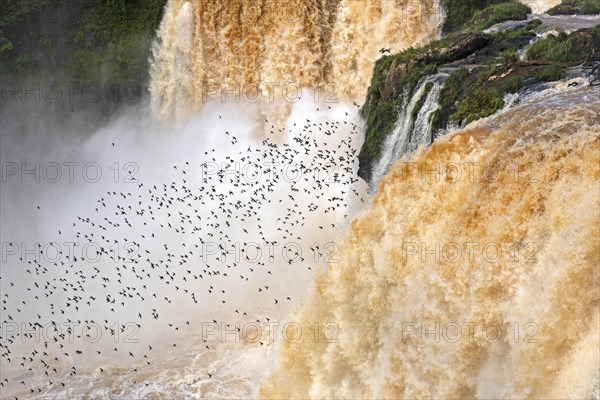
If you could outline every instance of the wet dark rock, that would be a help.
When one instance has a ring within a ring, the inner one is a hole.
[[[535,37],[541,22],[534,20],[510,26],[505,31],[488,33],[478,32],[466,32],[456,33],[418,49],[409,49],[397,54],[386,56],[377,61],[367,98],[361,112],[366,121],[365,141],[359,154],[359,176],[371,184],[373,166],[378,162],[386,138],[395,126],[398,116],[420,81],[428,75],[441,71],[450,75],[442,88],[439,104],[440,108],[431,115],[430,123],[434,130],[434,137],[452,124],[462,125],[494,113],[504,106],[503,96],[510,93],[538,91],[546,88],[549,82],[562,79],[568,74],[569,78],[586,75],[583,68],[575,69],[591,57],[600,55],[600,27],[582,29],[568,36],[568,60],[536,60],[522,61],[517,51],[523,51]]]

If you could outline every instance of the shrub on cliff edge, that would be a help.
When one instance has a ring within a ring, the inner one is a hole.
[[[600,0],[563,0],[562,3],[548,10],[546,14],[553,15],[562,15],[579,14],[577,15],[586,14],[591,15],[600,13]]]
[[[532,11],[530,7],[522,3],[513,0],[490,6],[483,10],[476,12],[470,21],[465,26],[469,29],[476,31],[484,30],[498,23],[510,20],[514,20],[518,21],[527,19],[527,17]]]

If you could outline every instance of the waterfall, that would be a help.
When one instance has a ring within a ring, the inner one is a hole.
[[[376,187],[378,183],[387,172],[392,164],[404,156],[411,154],[420,146],[429,146],[433,140],[433,134],[430,119],[431,114],[439,108],[438,102],[441,90],[448,74],[444,73],[439,73],[423,78],[410,98],[407,105],[401,109],[394,129],[385,142],[382,155],[374,169],[372,187]],[[415,107],[420,107],[416,113]]]
[[[440,36],[444,14],[437,0],[365,0],[292,0],[288,1],[260,0],[169,0],[153,51],[150,88],[154,115],[160,120],[181,120],[197,111],[209,98],[254,98],[257,93],[269,99],[286,99],[287,93],[300,88],[319,90],[334,103],[346,99],[362,102],[370,81],[373,65],[382,47],[391,48],[394,53],[411,46],[420,46]],[[184,39],[191,50],[182,54],[177,43]],[[175,99],[182,90],[185,94],[185,103]],[[186,65],[186,79],[181,78],[181,64]],[[181,37],[182,28],[186,34]]]
[[[367,212],[353,222],[335,261],[316,277],[313,292],[290,318],[308,333],[315,328],[324,336],[304,335],[300,341],[283,343],[282,360],[262,386],[261,398],[446,399],[469,398],[548,398],[565,399],[598,398],[599,371],[598,288],[600,253],[599,207],[600,147],[597,113],[600,101],[591,87],[520,105],[482,121],[474,128],[458,130],[416,152],[408,163],[396,162],[380,183],[378,192]]]

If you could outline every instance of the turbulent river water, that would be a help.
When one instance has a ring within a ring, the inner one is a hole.
[[[339,327],[338,340],[284,344],[283,359],[261,391],[265,397],[360,398],[591,398],[599,397],[598,314],[599,213],[600,129],[597,124],[600,101],[594,88],[588,88],[567,93],[553,93],[447,136],[405,161],[397,162],[383,180],[370,208],[354,221],[336,262],[316,278],[314,294],[305,300],[293,316],[305,329],[316,320]]]
[[[417,116],[409,112],[424,91],[417,89],[390,137],[377,169],[378,190],[371,196],[356,174],[363,127],[356,103],[364,98],[380,47],[391,47],[393,52],[438,38],[444,18],[437,1],[373,1],[295,0],[275,8],[272,1],[169,1],[153,52],[151,102],[128,111],[97,132],[86,132],[83,122],[68,135],[50,127],[35,134],[31,124],[4,122],[2,161],[28,160],[65,163],[96,164],[104,174],[99,179],[81,178],[31,185],[9,179],[2,190],[2,232],[4,247],[2,279],[3,317],[14,331],[3,330],[3,354],[10,348],[10,363],[2,356],[3,398],[213,398],[600,398],[598,305],[600,140],[598,91],[579,80],[576,89],[563,82],[514,100],[500,113],[445,135],[426,148],[433,134],[426,122],[435,108],[446,73],[430,76],[420,85],[433,84]],[[102,245],[100,261],[85,261],[89,254],[76,251],[79,261],[66,256],[69,241]],[[575,28],[589,20],[543,17],[545,22]],[[535,12],[542,12],[558,1],[531,1]],[[248,102],[254,89],[262,100]]]

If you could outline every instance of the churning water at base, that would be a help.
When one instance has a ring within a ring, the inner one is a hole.
[[[19,130],[6,121],[9,133],[3,133],[2,159],[8,162],[29,158],[43,162],[95,162],[104,169],[103,181],[22,182],[15,174],[2,185],[2,239],[15,244],[52,243],[66,251],[68,242],[95,244],[111,251],[92,262],[86,256],[55,259],[55,252],[36,259],[30,254],[19,260],[19,252],[7,256],[2,265],[3,327],[1,346],[2,395],[21,398],[93,399],[254,398],[265,373],[273,364],[276,344],[295,331],[286,329],[289,313],[305,293],[314,270],[328,258],[328,245],[334,243],[360,199],[360,184],[356,178],[359,125],[356,107],[345,102],[329,108],[323,103],[314,104],[312,91],[294,104],[286,126],[273,126],[267,136],[263,136],[265,122],[255,125],[255,110],[246,105],[209,103],[183,127],[164,131],[141,114],[126,115],[80,141],[70,141],[54,131]],[[134,183],[125,171],[118,182],[112,172],[129,163],[135,164]],[[118,253],[125,242],[136,243],[134,254]],[[41,145],[40,135],[50,135],[52,146]]]
[[[431,147],[418,150],[409,162],[397,161],[381,183],[373,205],[354,221],[334,263],[316,277],[313,294],[306,299],[292,317],[306,330],[317,322],[335,324],[339,333],[335,341],[306,339],[299,343],[283,343],[282,359],[260,392],[265,398],[376,398],[397,399],[420,398],[600,398],[599,313],[600,214],[600,128],[597,123],[600,104],[596,89],[588,87],[568,93],[553,94],[514,108],[436,141]]]
[[[140,344],[146,352],[148,343],[163,343],[153,349],[151,365],[123,354],[113,355],[111,342],[101,355],[77,360],[78,374],[69,376],[76,357],[61,360],[54,385],[48,386],[41,365],[28,372],[11,362],[11,391],[25,399],[30,392],[18,383],[20,379],[32,380],[44,388],[40,395],[58,399],[95,398],[343,398],[600,398],[597,344],[600,339],[598,327],[599,157],[598,96],[591,88],[563,93],[566,83],[534,100],[445,137],[428,147],[434,137],[428,121],[436,108],[445,74],[437,74],[422,81],[402,113],[376,170],[380,189],[370,208],[348,228],[329,229],[329,223],[344,224],[340,210],[329,212],[325,199],[348,187],[331,187],[322,199],[320,220],[311,220],[303,238],[324,240],[347,235],[344,246],[325,271],[318,273],[313,288],[293,315],[288,313],[304,293],[313,271],[275,268],[273,279],[264,272],[253,287],[232,284],[227,306],[216,311],[220,299],[205,300],[200,311],[178,304],[161,308],[161,315],[174,316],[181,329],[176,334],[162,323]],[[426,1],[398,36],[395,28],[403,15],[386,13],[393,4],[410,5],[412,1],[372,1],[365,12],[356,1],[296,1],[281,15],[265,1],[189,2],[171,0],[167,9],[153,71],[154,108],[160,117],[184,121],[199,108],[209,81],[228,76],[250,85],[271,80],[285,81],[301,75],[300,83],[311,88],[333,77],[350,77],[340,93],[358,99],[366,87],[381,38],[396,50],[438,35],[434,1]],[[150,137],[135,123],[109,127],[82,145],[84,153],[108,162],[144,159],[150,182],[169,185],[188,159],[197,168],[214,155],[201,156],[215,142],[222,157],[237,157],[249,147],[260,148],[261,139],[248,132],[253,120],[245,111],[227,113],[210,101],[199,115],[173,137]],[[242,322],[298,323],[304,333],[299,341],[283,340],[281,329],[253,341],[207,340],[199,329],[204,322],[229,320],[233,311],[230,303],[249,308]],[[320,132],[314,124],[314,104],[299,104],[286,125],[311,119],[310,135],[299,142],[280,140],[301,154]],[[326,154],[346,157],[356,152],[348,125],[342,135],[314,148],[316,161]],[[53,196],[38,199],[51,223],[39,223],[42,238],[66,220]],[[60,201],[84,213],[97,199],[83,189]],[[318,121],[345,125],[354,107],[340,105]],[[280,300],[291,292],[294,301],[275,310],[271,293],[257,292],[257,282],[270,284]],[[303,204],[312,201],[313,186],[301,186]],[[301,19],[305,31],[288,30],[290,19]],[[241,139],[230,148],[225,128]],[[136,306],[130,308],[127,321],[138,321]],[[288,186],[272,198],[287,200]],[[61,279],[63,270],[52,270],[51,279]],[[293,59],[280,59],[279,54],[296,54]],[[177,235],[168,245],[183,244]],[[164,209],[157,223],[167,222]],[[69,383],[64,389],[58,385],[58,379]],[[245,49],[240,63],[237,50]],[[82,311],[76,317],[90,318]]]

